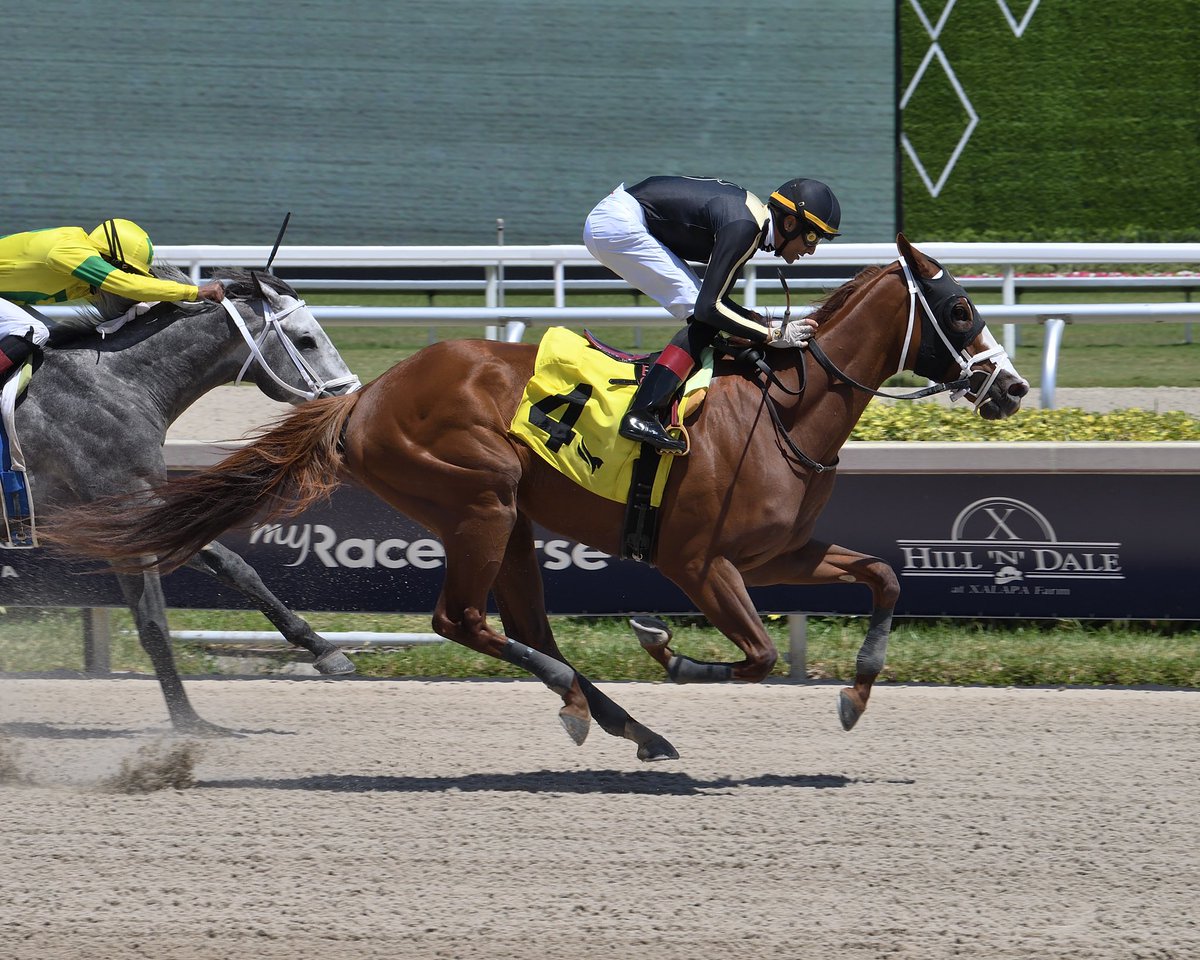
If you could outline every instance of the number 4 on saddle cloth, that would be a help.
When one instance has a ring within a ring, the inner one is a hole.
[[[620,437],[617,427],[631,400],[646,358],[623,356],[562,327],[550,327],[541,340],[532,375],[509,429],[510,434],[522,441],[555,469],[592,493],[626,505],[621,556],[651,562],[660,503],[674,456],[662,455],[652,448]],[[712,353],[711,348],[685,386],[673,417],[675,428],[699,405],[712,378]]]

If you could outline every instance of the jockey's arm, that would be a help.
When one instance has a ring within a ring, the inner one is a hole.
[[[725,225],[718,231],[700,290],[694,312],[695,320],[734,336],[756,343],[764,343],[772,338],[765,318],[730,299],[728,295],[737,280],[744,265],[758,250],[760,230],[752,220],[739,220]]]
[[[94,247],[84,242],[67,239],[47,251],[46,262],[50,267],[85,283],[90,287],[134,301],[192,301],[200,298],[197,286],[125,272],[114,267],[102,258]]]

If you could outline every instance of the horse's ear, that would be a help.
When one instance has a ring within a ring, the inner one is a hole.
[[[279,299],[279,295],[266,279],[270,275],[262,271],[256,270],[250,272],[253,280],[253,285],[259,299],[261,299],[273,305],[277,303]]]
[[[254,291],[258,298],[266,298],[266,293],[265,286],[262,280],[262,273],[257,270],[252,270],[251,275]]]
[[[916,275],[928,278],[936,274],[939,268],[909,242],[903,233],[898,233],[896,240],[897,248],[902,258]]]

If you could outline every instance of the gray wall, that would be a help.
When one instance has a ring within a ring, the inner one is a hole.
[[[284,212],[293,211],[288,243],[494,243],[496,218],[504,218],[506,243],[575,243],[589,207],[616,183],[661,173],[721,176],[764,196],[789,176],[808,175],[828,181],[841,196],[847,241],[888,240],[894,233],[894,0],[779,0],[673,3],[620,0],[395,0],[391,2],[228,2],[41,0],[36,5],[0,0],[5,42],[6,93],[0,111],[0,233],[77,223],[89,228],[111,214],[136,219],[164,243],[271,243]]]

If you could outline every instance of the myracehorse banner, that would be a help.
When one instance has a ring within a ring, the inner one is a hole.
[[[893,564],[902,585],[897,615],[916,616],[1200,620],[1200,598],[1195,590],[1194,474],[1052,474],[1030,473],[933,475],[848,474],[840,477],[831,501],[818,524],[817,537],[856,544]],[[222,540],[248,559],[283,600],[297,610],[424,612],[432,610],[442,580],[444,557],[439,540],[360,489],[344,487],[329,502],[290,521],[230,534]],[[552,614],[691,613],[693,606],[668,580],[643,564],[620,560],[578,542],[539,530],[538,553]],[[81,567],[47,559],[42,550],[0,552],[0,605],[125,606],[112,577],[80,574]],[[851,585],[752,589],[759,612],[866,614],[871,602],[865,587]],[[186,568],[164,579],[169,606],[194,608],[244,608],[246,600]]]

